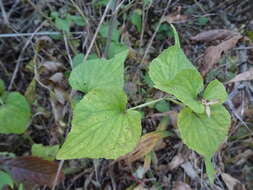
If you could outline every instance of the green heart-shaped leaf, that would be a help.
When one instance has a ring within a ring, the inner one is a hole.
[[[205,99],[211,101],[219,101],[217,102],[221,104],[224,103],[226,101],[228,96],[225,88],[223,84],[217,80],[214,80],[210,82],[204,92],[203,97]]]
[[[103,59],[96,59],[88,60],[84,63],[80,64],[75,67],[71,73],[69,80],[69,82],[73,89],[82,91],[87,93],[93,89],[109,89],[113,88],[121,90],[123,87],[124,83],[124,79],[123,75],[124,71],[124,64],[123,64],[127,56],[128,52],[128,50],[120,53],[114,56],[113,58],[109,60]]]
[[[169,83],[168,84],[165,90],[168,93],[172,94],[178,99],[191,108],[194,112],[199,113],[203,113],[204,111],[204,107],[201,103],[197,98],[197,95],[202,91],[203,87],[203,81],[201,76],[199,72],[193,69],[185,69],[187,70],[183,70],[177,74],[175,78]]]
[[[87,94],[76,106],[74,110],[72,124],[72,128],[65,142],[57,155],[57,159],[93,158],[100,158],[115,159],[133,150],[136,145],[137,144],[141,134],[141,115],[139,112],[131,110],[126,111],[127,97],[123,91],[110,89],[95,89]]]
[[[167,86],[176,76],[180,71],[187,69],[195,69],[191,62],[189,61],[180,47],[180,44],[178,34],[172,24],[171,27],[172,25],[175,41],[175,45],[170,47],[165,50],[156,58],[152,61],[149,67],[149,75],[151,79],[154,83],[156,88],[166,92]]]
[[[184,108],[180,113],[178,117],[178,125],[181,137],[183,141],[186,145],[200,154],[205,157],[208,161],[208,170],[210,174],[212,173],[211,166],[211,158],[213,155],[224,141],[228,131],[230,124],[231,120],[230,115],[226,109],[221,105],[214,105],[210,107],[212,115],[209,117],[204,113],[200,114],[194,113],[190,108]],[[214,177],[208,176],[212,179]]]
[[[175,40],[175,45],[163,51],[158,57],[154,59],[150,65],[149,70],[149,75],[151,79],[154,83],[156,88],[166,92],[172,94],[181,101],[188,106],[193,110],[198,113],[204,113],[204,106],[197,100],[197,96],[199,92],[203,89],[203,81],[201,76],[199,73],[187,58],[184,53],[180,47],[178,35],[174,27],[172,26],[174,32]]]
[[[20,134],[24,133],[27,128],[30,121],[31,112],[30,111],[30,107],[25,98],[25,97],[20,94],[16,92],[11,92],[13,93],[8,93],[4,99],[3,103],[5,104],[1,105],[0,106],[0,133],[7,134],[12,133],[16,134]]]
[[[154,83],[156,88],[157,88],[163,91],[166,91],[168,83],[170,83],[176,76],[179,72],[185,69],[194,69],[193,65],[191,64],[184,54],[180,47],[176,46],[172,46],[165,50],[156,58],[152,61],[149,67],[149,75],[151,79]]]

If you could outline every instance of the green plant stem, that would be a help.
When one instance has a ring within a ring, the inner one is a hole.
[[[171,97],[165,97],[165,99],[179,105],[183,107],[186,106],[184,104],[176,100],[175,98]]]
[[[184,107],[184,104],[183,104],[172,97],[166,96],[167,97],[160,98],[146,103],[142,104],[139,105],[128,109],[129,110],[134,110],[148,106],[163,100],[168,100],[183,107]]]
[[[165,97],[161,98],[159,98],[159,99],[148,102],[134,107],[127,109],[129,110],[133,110],[144,107],[148,106],[157,102],[161,101],[165,99]]]

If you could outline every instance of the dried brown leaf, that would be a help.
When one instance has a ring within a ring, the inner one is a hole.
[[[169,23],[183,22],[187,20],[188,18],[188,16],[184,15],[183,15],[179,12],[181,12],[181,6],[179,6],[176,11],[166,16],[163,21],[165,21]]]
[[[58,70],[63,68],[63,64],[59,62],[47,61],[43,63],[43,67],[48,71],[51,72],[57,72]]]
[[[192,179],[196,179],[198,176],[196,169],[193,167],[192,163],[188,162],[184,162],[186,163],[181,164],[181,166],[184,170],[187,175]]]
[[[57,84],[61,84],[64,79],[64,76],[62,72],[56,72],[58,73],[54,73],[49,79],[51,81]]]
[[[169,23],[183,22],[187,20],[188,18],[186,15],[176,14],[177,15],[171,14],[165,17],[165,21],[167,21]]]
[[[46,185],[50,187],[52,186],[58,169],[58,164],[54,162],[50,161],[44,160],[38,157],[28,156],[24,156],[26,157],[19,157],[12,159],[8,159],[4,161],[3,165],[4,169],[8,171],[16,182],[21,183],[27,186],[28,185]],[[58,184],[63,180],[64,180],[64,175],[62,171],[61,171],[57,181],[57,185]]]
[[[187,184],[183,182],[179,181],[174,184],[176,185],[174,185],[172,190],[192,190],[192,188]]]
[[[230,49],[234,47],[238,41],[242,36],[240,35],[236,35],[216,46],[211,46],[206,49],[204,54],[204,58],[203,65],[200,69],[201,72],[204,77],[212,67],[218,62],[222,55],[222,53],[226,52]]]
[[[202,32],[190,38],[191,40],[196,41],[205,41],[207,42],[215,40],[223,40],[229,38],[233,37],[231,36],[239,35],[239,33],[228,30],[220,29],[216,29],[214,30],[210,30]]]
[[[133,151],[125,156],[124,156],[126,159],[128,163],[130,163],[142,158],[147,154],[153,150],[155,150],[154,149],[158,142],[168,135],[166,132],[167,131],[154,131],[156,132],[152,132],[148,133],[141,137],[141,139],[139,143]]]
[[[245,190],[245,188],[240,182],[240,181],[234,178],[228,174],[224,173],[221,174],[223,181],[224,181],[226,185],[229,190]]]
[[[181,165],[185,161],[182,154],[179,154],[175,156],[169,164],[168,166],[170,169],[171,170],[175,169]]]
[[[64,94],[61,90],[60,88],[55,88],[54,90],[55,94],[50,96],[50,101],[52,108],[53,113],[55,121],[58,122],[63,118],[67,111],[66,108],[68,107],[64,106],[65,100]]]
[[[253,68],[252,68],[247,71],[239,74],[229,81],[225,83],[227,84],[235,82],[250,80],[253,80]]]

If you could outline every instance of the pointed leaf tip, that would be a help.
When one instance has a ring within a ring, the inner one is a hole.
[[[170,25],[172,28],[174,36],[175,44],[176,47],[177,45],[180,49],[180,43],[179,36],[176,30],[176,29],[173,24],[170,24]]]

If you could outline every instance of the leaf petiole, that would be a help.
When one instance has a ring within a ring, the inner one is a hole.
[[[165,99],[170,101],[183,107],[185,106],[185,105],[177,100],[175,99],[177,98],[171,97],[167,96],[169,97],[165,97]]]
[[[165,99],[165,97],[157,99],[156,100],[150,101],[146,103],[142,104],[139,105],[128,109],[129,110],[133,110],[145,107],[153,104],[156,103]]]
[[[141,104],[137,106],[127,109],[130,110],[134,110],[148,106],[156,103],[163,100],[167,100],[172,101],[172,102],[177,104],[181,106],[183,106],[185,105],[181,103],[174,98],[172,97],[167,96],[162,98],[160,98],[152,101],[146,102],[148,103]]]

